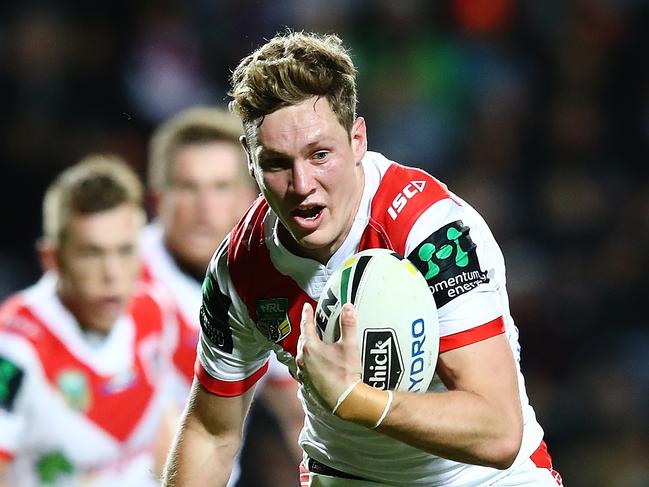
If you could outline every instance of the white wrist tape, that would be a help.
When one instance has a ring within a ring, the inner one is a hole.
[[[361,381],[360,377],[359,379],[346,388],[340,395],[337,400],[335,405],[332,410],[332,414],[336,415],[335,414],[338,409],[344,401],[349,395],[352,391]]]
[[[374,426],[370,428],[374,429],[381,425],[381,424],[387,415],[391,407],[393,401],[393,397],[394,395],[392,390],[388,390],[388,399],[382,414]]]

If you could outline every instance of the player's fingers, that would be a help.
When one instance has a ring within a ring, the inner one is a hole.
[[[340,340],[346,343],[355,344],[356,340],[356,311],[352,304],[348,303],[343,305],[340,316],[340,327],[341,335]]]
[[[298,339],[297,345],[296,362],[298,367],[303,367],[303,357],[304,339],[304,335],[301,333]]]
[[[304,369],[299,366],[298,367],[296,373],[296,380],[300,381],[298,382],[303,382],[305,378],[305,374]]]
[[[303,306],[300,327],[301,325],[301,338],[303,341],[303,348],[304,346],[304,342],[309,343],[312,345],[316,343],[317,335],[315,328],[313,307],[307,302]]]

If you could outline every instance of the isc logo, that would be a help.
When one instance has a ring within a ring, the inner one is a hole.
[[[411,198],[417,194],[423,192],[426,182],[424,181],[411,181],[404,187],[402,191],[397,194],[388,210],[388,213],[393,220],[396,220],[399,214],[403,209]]]

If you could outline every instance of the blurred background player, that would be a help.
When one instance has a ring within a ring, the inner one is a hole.
[[[216,248],[258,195],[257,187],[247,171],[245,155],[239,142],[243,129],[239,119],[222,109],[206,107],[194,107],[179,113],[162,124],[155,132],[150,142],[149,184],[157,218],[145,228],[141,241],[141,250],[145,279],[157,281],[167,287],[175,298],[179,313],[180,333],[173,359],[177,374],[176,395],[180,408],[184,407],[193,378],[199,329],[199,313],[201,301],[201,286],[209,262]],[[297,465],[301,459],[297,438],[303,422],[303,414],[296,396],[297,384],[289,374],[288,369],[273,359],[261,392],[264,404],[277,420]],[[234,485],[239,476],[239,464],[234,467],[229,485]]]
[[[151,287],[137,284],[139,267],[137,244],[145,216],[142,206],[142,188],[136,175],[121,160],[111,156],[91,156],[64,171],[47,190],[43,203],[44,235],[38,245],[40,259],[46,273],[36,284],[10,297],[0,308],[0,484],[25,487],[47,485],[140,487],[157,484],[153,474],[161,468],[155,453],[161,458],[166,448],[156,445],[165,403],[164,380],[169,362],[169,334],[175,314],[170,300],[166,300]]]

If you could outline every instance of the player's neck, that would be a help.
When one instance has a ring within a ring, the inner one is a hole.
[[[74,318],[81,331],[85,337],[94,343],[101,341],[109,334],[111,327],[99,327],[92,325],[83,317],[78,304],[76,300],[59,291],[57,293],[61,303]]]
[[[191,262],[175,253],[170,249],[168,249],[172,259],[180,271],[187,276],[191,278],[199,283],[202,283],[205,277],[206,270],[209,263],[205,263],[205,265],[199,265],[194,262]]]

